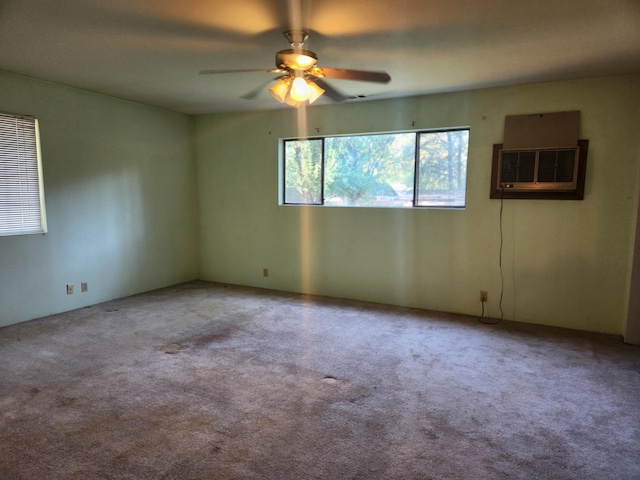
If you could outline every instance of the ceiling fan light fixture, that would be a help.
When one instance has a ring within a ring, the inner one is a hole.
[[[306,69],[316,64],[317,62],[317,58],[309,55],[303,54],[299,54],[296,58],[295,62],[298,67],[302,69]]]
[[[278,69],[289,70],[308,70],[317,64],[317,55],[313,52],[302,49],[289,49],[287,50],[282,50],[276,53],[276,66]]]
[[[269,90],[273,97],[281,103],[284,103],[288,96],[291,82],[291,77],[278,79],[269,89]]]
[[[310,81],[307,81],[307,85],[309,93],[309,99],[308,97],[309,104],[311,104],[317,100],[325,91],[324,89],[323,89],[314,82]]]
[[[293,107],[298,108],[302,103],[295,100],[289,95],[286,96],[284,103]]]
[[[291,45],[291,46],[300,48],[308,38],[308,33],[303,30],[291,30],[289,31],[285,31],[284,34],[287,39]]]
[[[303,102],[308,100],[310,95],[310,90],[306,80],[303,77],[299,76],[293,79],[289,93],[292,99],[298,102]]]
[[[307,70],[307,73],[317,78],[325,78],[325,75],[322,69],[316,66],[313,66]]]

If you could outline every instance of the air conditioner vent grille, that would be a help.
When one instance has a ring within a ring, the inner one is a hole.
[[[539,161],[538,174],[537,178],[538,182],[573,182],[576,163],[576,149],[560,149],[558,150],[548,150],[540,151],[539,156]]]
[[[548,191],[559,191],[576,190],[579,147],[566,147],[568,148],[517,150],[501,150],[498,184],[498,188],[503,188],[515,191],[531,190]]]
[[[535,175],[535,162],[536,158],[535,151],[503,151],[501,167],[501,178],[503,183],[533,182]]]

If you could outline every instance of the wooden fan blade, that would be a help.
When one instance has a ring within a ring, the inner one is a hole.
[[[379,71],[367,71],[321,67],[320,69],[326,78],[372,82],[381,83],[388,83],[391,79],[390,75],[385,72]]]
[[[321,79],[319,78],[314,79],[316,84],[326,91],[324,93],[327,97],[336,102],[340,102],[344,101],[348,99],[348,97],[337,90]]]
[[[214,69],[207,70],[200,70],[199,75],[223,74],[234,73],[256,72],[275,73],[287,73],[283,70],[277,69],[222,69],[218,70]]]

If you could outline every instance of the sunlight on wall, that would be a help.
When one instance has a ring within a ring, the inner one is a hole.
[[[314,284],[312,276],[315,270],[313,262],[315,247],[312,234],[311,215],[312,207],[298,207],[300,232],[300,267],[301,291],[310,293],[314,291]],[[303,106],[296,109],[297,129],[297,137],[301,138],[306,136],[308,131],[308,121],[306,108]]]

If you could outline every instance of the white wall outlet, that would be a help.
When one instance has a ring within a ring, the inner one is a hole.
[[[72,295],[74,291],[74,286],[71,284],[67,284],[66,287],[66,291],[67,295]]]
[[[88,283],[86,282],[81,282],[81,292],[87,292],[88,290]]]
[[[263,268],[263,277],[268,277],[269,275],[269,269],[267,268]]]

